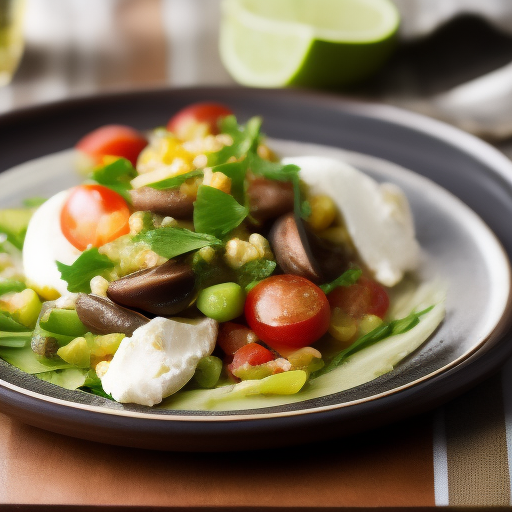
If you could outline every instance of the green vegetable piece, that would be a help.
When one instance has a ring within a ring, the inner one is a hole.
[[[245,191],[245,180],[248,167],[248,159],[243,159],[245,160],[222,164],[212,168],[212,171],[217,172],[221,172],[231,179],[231,195],[241,204],[246,204]]]
[[[0,344],[0,357],[9,363],[26,373],[33,374],[50,371],[50,370],[57,369],[70,368],[69,364],[60,359],[49,359],[38,356],[32,351],[31,347],[27,344],[22,348],[2,347]]]
[[[23,200],[23,205],[28,208],[36,208],[40,206],[46,202],[48,198],[40,197],[36,197],[38,196],[35,197],[27,198]]]
[[[264,394],[269,394],[288,395],[297,393],[304,385],[307,379],[307,375],[305,371],[301,370],[294,370],[292,371],[284,372],[273,375],[261,380],[260,385],[259,393]]]
[[[83,337],[77,337],[66,345],[59,348],[57,354],[59,357],[68,363],[79,368],[89,368],[91,353],[87,340]]]
[[[92,180],[113,190],[125,198],[125,200],[129,201],[130,197],[127,191],[131,189],[130,181],[137,176],[137,172],[131,163],[131,162],[123,158],[119,158],[114,161],[101,167],[96,168],[91,175]]]
[[[60,309],[56,308],[51,308],[45,312],[39,321],[39,325],[45,330],[69,336],[83,336],[88,330],[80,320],[75,310]]]
[[[222,361],[218,357],[212,356],[207,356],[200,359],[197,365],[193,379],[202,388],[210,389],[214,387],[219,380],[222,370]]]
[[[225,322],[231,320],[240,316],[243,312],[245,300],[245,294],[241,286],[233,282],[229,282],[219,284],[203,289],[198,296],[196,305],[199,310],[208,317],[212,318],[220,322]]]
[[[215,188],[209,186],[201,185],[198,190],[197,198],[194,204],[194,226],[197,232],[210,234],[221,239],[244,221],[249,212],[248,208],[238,203],[233,196]]]
[[[247,292],[260,281],[272,275],[277,265],[275,261],[264,259],[257,259],[245,263],[241,268],[236,271],[237,277],[237,281]]]
[[[203,176],[203,171],[199,169],[196,169],[191,171],[156,182],[148,184],[149,187],[159,190],[163,190],[170,189],[178,187],[186,181],[191,178]]]
[[[232,372],[235,376],[243,381],[248,380],[259,380],[267,377],[273,374],[273,369],[267,363],[259,365],[253,366],[242,366],[236,369]]]
[[[0,331],[15,332],[22,332],[27,331],[27,327],[15,321],[12,317],[8,312],[0,311]]]
[[[7,240],[20,250],[22,249],[25,236],[29,221],[33,214],[33,210],[19,208],[21,209],[6,209],[0,210],[0,233],[4,233],[7,237]]]
[[[6,332],[0,331],[0,347],[22,348],[29,345],[32,336],[32,332],[28,331],[22,332]]]
[[[74,390],[84,385],[86,380],[87,372],[82,369],[74,368],[69,368],[67,369],[63,369],[50,371],[36,374],[36,377],[40,379],[69,390]]]
[[[11,314],[13,319],[23,325],[29,328],[34,328],[36,324],[42,305],[41,301],[35,291],[31,289],[26,289],[21,292],[15,294],[8,301],[11,308]]]
[[[104,335],[93,335],[89,332],[85,337],[89,346],[91,355],[98,357],[104,357],[108,355],[114,355],[125,336],[123,333],[112,333]]]
[[[65,334],[51,332],[44,329],[37,325],[32,334],[32,343],[38,338],[40,339],[45,338],[54,338],[57,342],[60,347],[66,345],[73,340],[76,336],[63,335]]]
[[[68,291],[75,293],[81,292],[86,293],[91,293],[90,280],[97,275],[101,275],[105,277],[110,269],[114,268],[114,264],[107,256],[100,254],[97,248],[92,248],[83,252],[72,265],[66,265],[58,261],[56,263],[61,275],[62,279],[68,283]]]
[[[170,259],[175,257],[201,248],[207,246],[222,246],[222,241],[215,237],[204,233],[198,233],[182,228],[164,227],[145,232],[135,236],[133,240],[136,242],[142,241],[148,244],[152,250],[161,256]]]
[[[20,292],[27,288],[26,287],[25,283],[16,280],[6,279],[2,279],[0,282],[0,295],[13,292]]]
[[[333,291],[336,288],[342,286],[350,286],[356,283],[360,277],[363,272],[359,269],[352,268],[346,271],[340,276],[333,281],[319,286],[326,295]]]
[[[284,164],[263,159],[255,153],[250,153],[247,158],[252,172],[255,174],[271,180],[280,181],[292,181],[298,178],[298,174],[301,168],[293,164]]]

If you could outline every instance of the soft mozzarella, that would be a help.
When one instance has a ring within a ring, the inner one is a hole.
[[[380,184],[361,172],[345,163],[331,158],[308,156],[284,159],[283,163],[293,163],[299,166],[301,179],[309,185],[312,194],[326,194],[333,198],[341,214],[346,227],[362,261],[373,273],[376,280],[387,286],[393,286],[401,280],[405,272],[416,269],[419,263],[420,247],[416,240],[413,220],[407,199],[401,190],[396,186],[388,183]]]
[[[55,195],[38,208],[30,220],[25,239],[23,250],[23,262],[24,270],[28,283],[46,298],[53,299],[59,294],[63,295],[67,293],[67,283],[60,278],[60,273],[57,268],[56,260],[68,265],[73,263],[82,252],[76,248],[66,239],[61,230],[60,217],[62,208],[70,192],[66,190]]]
[[[219,323],[209,317],[198,320],[174,320],[157,317],[145,325],[135,330],[132,336],[124,339],[101,379],[104,390],[112,395],[115,400],[122,403],[134,403],[150,406],[160,403],[162,399],[181,389],[193,376],[198,362],[201,358],[211,354],[215,347]]]

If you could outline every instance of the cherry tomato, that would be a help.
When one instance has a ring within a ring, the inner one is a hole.
[[[122,125],[106,125],[95,130],[86,135],[76,144],[76,148],[91,157],[96,163],[100,163],[103,157],[108,155],[122,157],[128,160],[135,166],[138,156],[147,144],[146,138],[136,130],[130,127]]]
[[[273,348],[286,347],[300,348],[308,345],[319,339],[328,330],[330,319],[330,307],[324,292],[312,282],[299,276],[285,274],[270,277],[262,281],[249,291],[246,299],[245,310],[246,320],[251,328],[259,338]]]
[[[361,277],[355,284],[345,287],[339,287],[333,290],[328,296],[329,303],[332,309],[338,307],[350,316],[356,319],[360,319],[365,315],[374,315],[383,318],[389,307],[389,298],[387,292],[380,284],[373,280],[366,277]]]
[[[193,130],[193,125],[202,124],[206,125],[208,133],[215,134],[219,133],[218,124],[221,118],[234,114],[229,108],[221,104],[215,103],[195,103],[181,110],[170,119],[167,125],[167,130],[175,134],[178,138],[185,139]]]
[[[229,366],[229,370],[232,372],[244,364],[248,364],[251,366],[257,366],[273,360],[274,356],[271,351],[256,343],[250,343],[243,346],[235,352],[232,363]]]
[[[122,235],[129,233],[129,219],[130,213],[127,203],[119,194],[104,186],[91,184],[77,186],[71,192],[62,209],[60,218],[61,230],[68,241],[78,249],[83,251],[90,245],[98,247],[115,239]]]
[[[232,355],[239,349],[245,345],[257,341],[257,337],[254,332],[247,327],[243,325],[232,322],[225,322],[220,324],[219,333],[217,339],[217,343],[224,352],[228,355]]]

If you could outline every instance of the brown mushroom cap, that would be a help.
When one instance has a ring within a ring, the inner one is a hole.
[[[150,211],[162,215],[184,220],[193,218],[193,208],[194,198],[181,193],[179,188],[160,190],[154,189],[150,187],[143,187],[129,191],[133,206],[136,211]]]
[[[77,314],[82,323],[94,334],[122,333],[130,337],[136,329],[149,322],[149,319],[137,312],[125,308],[116,304],[104,297],[80,293],[77,298],[75,305]]]
[[[262,223],[268,220],[276,218],[284,214],[292,211],[294,206],[294,197],[293,184],[290,182],[284,182],[272,180],[261,177],[254,177],[249,180],[247,192],[249,203],[250,213],[253,218]]]
[[[170,260],[159,266],[135,272],[109,284],[107,291],[107,296],[116,303],[126,307],[133,308],[153,314],[167,316],[176,314],[184,310],[190,303],[194,294],[195,282],[195,275],[191,266],[184,263],[179,263],[175,260]]]

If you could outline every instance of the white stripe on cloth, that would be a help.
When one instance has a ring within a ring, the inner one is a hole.
[[[449,502],[448,473],[447,448],[444,413],[444,408],[441,407],[435,412],[433,422],[433,452],[434,474],[434,480],[435,502],[436,506],[448,506]]]

